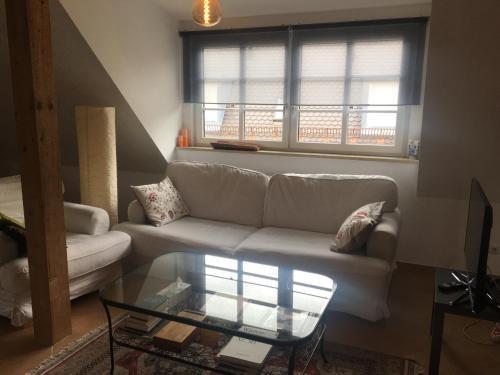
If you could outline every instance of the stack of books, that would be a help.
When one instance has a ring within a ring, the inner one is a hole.
[[[130,315],[125,322],[124,325],[125,328],[131,330],[136,331],[139,333],[149,333],[153,331],[161,322],[161,318],[151,317],[143,318],[141,314],[137,314],[141,317],[136,316],[135,313],[130,313]]]
[[[168,310],[168,309],[173,307],[189,295],[191,288],[190,284],[184,282],[179,277],[177,280],[161,290],[142,299],[138,306],[139,306],[147,310],[151,310],[159,312]],[[131,311],[129,313],[129,317],[124,323],[123,328],[134,331],[137,333],[146,334],[152,333],[154,331],[161,325],[162,319],[145,314]]]
[[[221,369],[228,370],[237,374],[259,374],[272,348],[272,345],[258,342],[234,336],[228,343],[219,353],[219,365]],[[250,332],[249,330],[255,331],[257,328],[243,327],[242,331]]]
[[[136,312],[130,310],[129,315],[124,324],[124,328],[135,331],[139,333],[150,333],[159,326],[162,320],[161,318],[155,317],[149,315]],[[156,294],[147,298],[142,304],[143,307],[157,311],[161,311],[167,309],[169,306],[169,301],[167,297],[160,295]]]

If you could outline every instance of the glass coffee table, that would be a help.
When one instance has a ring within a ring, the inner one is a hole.
[[[336,283],[328,277],[295,269],[251,262],[245,260],[198,253],[179,252],[163,255],[123,276],[100,291],[100,298],[106,311],[109,328],[111,373],[114,372],[113,343],[205,370],[223,374],[238,374],[219,359],[218,350],[234,336],[270,345],[288,355],[285,374],[304,373],[313,355],[318,348],[324,360],[323,345],[325,326],[324,315],[336,289]],[[159,327],[173,321],[185,324],[219,336],[216,346],[199,358],[191,353],[189,347],[180,351],[170,351],[156,346],[153,337],[159,328],[148,333],[138,332],[125,328],[120,324],[113,326],[110,311],[111,306],[125,310],[131,313],[160,319]],[[201,319],[191,318],[196,313]],[[300,368],[296,367],[296,362],[300,362]]]

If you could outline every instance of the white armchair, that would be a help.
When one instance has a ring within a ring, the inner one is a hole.
[[[102,209],[78,204],[64,202],[69,281],[70,285],[70,298],[73,299],[85,294],[95,291],[122,275],[121,260],[130,253],[130,238],[126,233],[115,231],[109,231],[110,221],[109,216],[106,211]],[[9,318],[13,326],[21,326],[32,317],[28,261],[26,257],[18,257],[15,242],[4,234],[0,232],[0,315]]]

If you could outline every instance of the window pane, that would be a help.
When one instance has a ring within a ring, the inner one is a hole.
[[[344,78],[346,70],[346,60],[347,48],[345,43],[330,43],[328,44],[322,44],[304,45],[301,50],[300,79],[300,103],[305,105],[334,104],[339,104],[344,103]]]
[[[399,76],[401,72],[401,68],[403,48],[403,40],[387,40],[385,41],[372,41],[354,42],[352,49],[352,76],[357,77],[366,77]]]
[[[387,106],[395,107],[398,102],[399,90],[399,81],[395,80],[389,81],[373,81],[353,80],[351,83],[351,93],[350,102],[354,103],[370,105]]]
[[[204,86],[204,103],[230,103],[239,102],[239,81],[205,81]]]
[[[340,144],[342,135],[342,124],[343,114],[340,107],[304,107],[300,106],[298,135],[299,142],[306,143]]]
[[[251,109],[245,109],[245,115],[244,119],[245,123],[245,140],[268,141],[281,142],[283,137],[283,122],[284,110],[283,106],[246,106]],[[281,109],[278,111],[275,109]]]
[[[302,79],[300,89],[300,104],[305,105],[323,105],[340,104],[344,103],[344,81],[323,79],[311,80]]]
[[[307,44],[302,47],[301,54],[301,74],[302,78],[309,78],[344,77],[345,73],[346,51],[346,43],[325,43],[323,44]]]
[[[373,41],[357,42],[353,44],[352,51],[352,78],[350,92],[349,103],[358,104],[385,105],[394,105],[398,104],[399,88],[403,50],[403,44],[402,40],[395,40],[391,41]]]
[[[203,57],[204,103],[239,103],[240,52],[240,48],[208,48],[203,50]]]
[[[220,106],[213,106],[219,109],[209,109],[208,104],[203,111],[204,117],[204,138],[229,139],[239,139],[239,107],[234,105]]]
[[[368,111],[358,112],[354,111],[350,112],[348,118],[349,118],[347,138],[347,144],[353,144],[377,145],[386,146],[395,146],[395,141],[397,118],[397,112]]]
[[[284,104],[285,56],[285,46],[254,46],[245,48],[245,103],[264,104]]]

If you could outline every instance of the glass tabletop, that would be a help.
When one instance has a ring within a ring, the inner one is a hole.
[[[178,320],[198,326],[212,328],[236,335],[250,336],[274,342],[297,342],[309,338],[315,331],[336,289],[336,282],[325,276],[294,269],[250,262],[244,260],[197,253],[178,252],[163,255],[125,275],[100,291],[100,296],[104,303],[125,309],[146,313],[152,313],[167,320]],[[203,319],[191,320],[183,312],[201,314]]]

